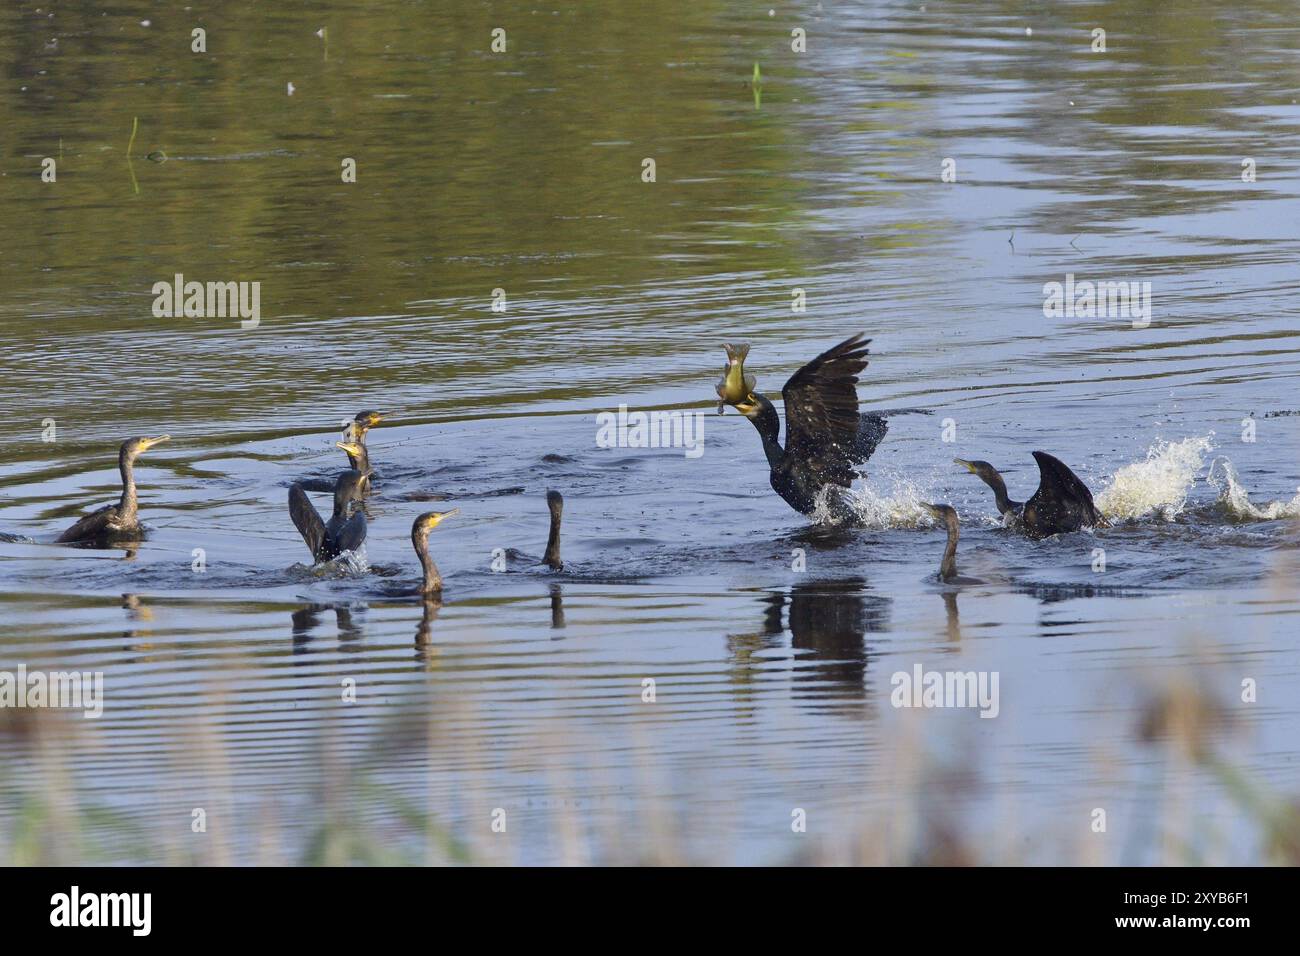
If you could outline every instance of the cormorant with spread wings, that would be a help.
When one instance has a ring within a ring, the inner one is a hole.
[[[732,404],[753,423],[759,433],[770,468],[770,482],[774,490],[795,510],[812,515],[824,490],[830,489],[828,504],[833,512],[844,510],[841,491],[850,488],[860,466],[868,460],[887,431],[887,422],[881,415],[860,413],[856,388],[859,373],[868,366],[869,341],[860,333],[829,349],[796,371],[782,389],[786,414],[786,439],[784,448],[779,441],[780,419],[775,407],[764,395],[752,391]],[[720,385],[719,394],[723,399],[726,389]],[[742,368],[738,380],[745,382]]]

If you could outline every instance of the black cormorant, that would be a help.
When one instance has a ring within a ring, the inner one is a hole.
[[[1109,525],[1096,507],[1091,493],[1085,484],[1060,460],[1044,452],[1034,450],[1033,456],[1039,467],[1040,481],[1038,488],[1027,502],[1021,503],[1009,498],[1003,478],[991,464],[985,461],[969,461],[958,458],[953,460],[978,476],[993,489],[997,508],[1004,517],[1008,515],[1032,538],[1043,538],[1054,534],[1077,531],[1084,527],[1104,527]]]
[[[343,435],[343,443],[354,443],[365,448],[365,437],[367,432],[381,422],[385,415],[372,411],[365,411],[357,413],[353,420],[346,425]],[[370,469],[368,456],[359,456],[345,448],[348,453],[350,466],[354,469],[367,473]]]
[[[367,431],[383,420],[384,416],[377,412],[367,411],[358,413],[353,420],[346,423],[341,441],[337,441],[335,445],[346,453],[350,468],[361,472],[366,477],[361,486],[361,492],[364,496],[370,493],[374,471],[369,459],[365,439]],[[335,479],[325,478],[306,478],[294,482],[305,491],[331,493],[335,487]]]
[[[289,492],[289,508],[292,519],[312,554],[314,561],[318,563],[336,558],[345,551],[355,551],[363,544],[366,534],[366,520],[364,511],[360,507],[352,508],[353,503],[360,503],[363,495],[362,488],[365,477],[360,471],[353,469],[341,473],[335,484],[332,515],[328,523],[324,522],[300,485],[291,485]]]
[[[119,454],[119,469],[122,477],[123,491],[117,505],[107,505],[83,517],[56,539],[57,543],[108,543],[116,539],[136,539],[142,536],[143,530],[138,518],[138,502],[133,470],[136,457],[160,443],[169,440],[168,434],[156,438],[136,437],[121,443]]]
[[[428,550],[428,534],[448,517],[459,513],[459,507],[445,512],[428,512],[417,517],[413,523],[411,531],[412,544],[422,566],[423,574],[419,594],[425,597],[440,597],[442,590],[443,580]]]
[[[855,467],[867,461],[888,429],[887,422],[880,415],[859,413],[856,389],[858,373],[866,367],[869,341],[858,334],[822,353],[793,374],[782,389],[786,413],[786,446],[779,444],[780,418],[773,404],[764,395],[753,392],[734,404],[758,429],[770,468],[770,485],[792,507],[805,515],[814,512],[819,494],[826,488],[849,489],[855,477]],[[832,503],[838,511],[846,510],[836,502]]]
[[[955,509],[945,504],[932,504],[921,502],[920,506],[947,528],[947,540],[937,577],[941,582],[949,584],[978,584],[983,582],[958,575],[955,557],[959,534],[959,519]]]
[[[363,476],[359,486],[360,493],[365,496],[371,492],[371,480],[373,473],[370,463],[366,446],[358,440],[345,440],[336,442],[336,446],[346,453],[353,469],[359,472]]]
[[[560,553],[560,535],[563,506],[563,498],[560,492],[550,489],[547,494],[547,501],[550,514],[550,525],[547,545],[542,562],[553,570],[563,570],[563,564]]]

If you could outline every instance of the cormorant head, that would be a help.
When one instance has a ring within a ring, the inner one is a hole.
[[[342,450],[358,462],[367,462],[367,467],[364,473],[369,474],[370,470],[368,466],[368,456],[366,448],[358,441],[350,440],[336,442],[336,446]]]
[[[120,449],[120,459],[133,459],[158,444],[169,440],[169,435],[164,434],[155,438],[141,437],[136,437],[123,442]]]
[[[443,521],[452,516],[459,513],[459,507],[445,512],[429,512],[419,515],[412,524],[412,538],[427,538],[427,535]]]
[[[358,412],[351,422],[346,423],[343,436],[345,441],[363,443],[367,432],[381,422],[385,418],[384,414],[371,411]]]
[[[954,457],[954,462],[966,468],[972,473],[978,475],[987,483],[991,484],[995,481],[1001,481],[1001,476],[990,462],[979,460],[970,461]]]
[[[943,525],[949,528],[958,525],[959,520],[955,509],[945,504],[932,504],[924,502],[919,502],[920,507],[930,514],[934,518]]]
[[[763,404],[757,395],[751,392],[744,398],[737,402],[733,403],[735,408],[747,417],[752,419],[757,417],[762,413]]]

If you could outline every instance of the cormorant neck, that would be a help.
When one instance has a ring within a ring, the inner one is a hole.
[[[364,442],[358,441],[358,444],[361,449],[361,455],[346,454],[350,463],[350,467],[361,472],[364,476],[370,474],[370,467],[368,457],[368,451],[365,446]]]
[[[428,530],[418,530],[412,531],[412,542],[422,567],[423,575],[420,593],[427,595],[436,595],[441,593],[443,582],[442,578],[428,551]]]
[[[333,502],[333,518],[348,517],[348,503],[349,499],[348,495],[342,488],[336,487]]]
[[[1012,501],[1008,495],[1004,479],[995,469],[990,469],[986,472],[981,472],[980,477],[994,490],[996,506],[1000,514],[1004,515],[1017,507],[1017,503]]]
[[[779,443],[780,420],[775,408],[765,396],[755,393],[754,398],[758,406],[758,411],[752,416],[747,416],[758,431],[770,466],[774,467],[780,464],[786,453]]]
[[[133,518],[138,510],[137,492],[133,472],[133,468],[135,456],[124,449],[119,453],[119,469],[123,485],[123,489],[119,505],[120,518]]]
[[[563,566],[560,554],[560,534],[562,514],[562,502],[554,499],[548,501],[550,512],[550,524],[548,540],[543,560],[544,564],[555,570],[560,570]]]
[[[956,520],[948,519],[947,524],[948,537],[939,572],[940,580],[949,581],[957,576],[957,571],[955,557],[959,535],[959,527]]]

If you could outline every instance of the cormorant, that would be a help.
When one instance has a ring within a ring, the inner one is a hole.
[[[346,453],[351,468],[360,472],[366,477],[361,486],[361,493],[365,495],[370,493],[374,472],[369,459],[365,439],[366,432],[385,417],[375,412],[359,412],[354,419],[346,424],[341,441],[337,441],[335,445]],[[304,491],[332,493],[335,487],[335,480],[326,478],[308,478],[295,481]]]
[[[955,558],[957,544],[959,537],[959,519],[956,511],[950,505],[919,502],[920,506],[945,525],[947,532],[947,541],[937,576],[940,581],[947,584],[979,584],[984,582],[958,575]]]
[[[413,523],[411,531],[411,538],[414,549],[420,561],[423,571],[423,575],[419,593],[423,597],[440,597],[442,590],[443,580],[428,550],[428,534],[445,519],[460,512],[458,507],[446,512],[428,512],[417,517]]]
[[[1039,467],[1040,483],[1035,493],[1024,504],[1009,498],[1003,478],[991,464],[985,461],[969,461],[958,458],[953,460],[978,476],[993,489],[997,508],[1004,517],[1008,515],[1032,538],[1041,538],[1060,533],[1077,531],[1084,527],[1107,527],[1108,523],[1095,506],[1092,495],[1086,485],[1060,460],[1044,452],[1034,450],[1033,456]]]
[[[753,423],[759,433],[770,468],[770,485],[792,508],[806,515],[815,511],[818,495],[825,488],[849,489],[855,477],[854,467],[867,461],[886,432],[888,423],[880,415],[859,413],[856,389],[857,376],[867,365],[869,339],[863,339],[862,332],[829,349],[796,371],[782,389],[786,412],[786,446],[779,444],[780,419],[774,406],[764,395],[753,392],[733,405]]]
[[[119,451],[119,468],[122,478],[123,490],[118,504],[105,506],[83,517],[56,539],[56,543],[108,543],[116,539],[134,539],[142,536],[143,530],[138,518],[138,502],[133,470],[136,457],[160,443],[169,440],[168,434],[156,438],[136,437],[123,442]]]
[[[291,485],[289,492],[289,508],[292,519],[308,547],[316,563],[331,560],[346,551],[356,551],[363,543],[367,533],[365,512],[359,507],[353,509],[351,504],[360,502],[363,496],[362,487],[365,476],[359,471],[352,469],[340,474],[334,488],[333,513],[328,523],[324,522],[300,485]]]
[[[446,512],[430,512],[420,515],[412,525],[411,537],[413,546],[423,568],[423,578],[419,593],[423,596],[439,596],[442,590],[442,579],[428,551],[428,534],[444,520],[460,511],[459,507]],[[560,548],[560,534],[563,506],[563,496],[557,491],[552,490],[547,492],[547,501],[550,514],[549,534],[545,552],[541,562],[556,571],[563,570]]]
[[[344,450],[348,457],[353,470],[358,471],[363,476],[360,485],[360,494],[365,495],[370,493],[373,471],[370,465],[367,447],[360,440],[345,440],[336,442],[336,447]]]
[[[550,489],[547,494],[547,501],[550,514],[550,525],[547,545],[542,562],[552,569],[558,571],[563,569],[563,564],[560,553],[560,533],[563,508],[563,498],[560,492]]]
[[[384,415],[373,411],[364,411],[359,413],[346,426],[343,435],[343,442],[356,444],[365,447],[365,437],[367,432],[383,420]],[[368,456],[356,456],[354,452],[348,451],[350,465],[353,469],[368,473],[369,467]]]

